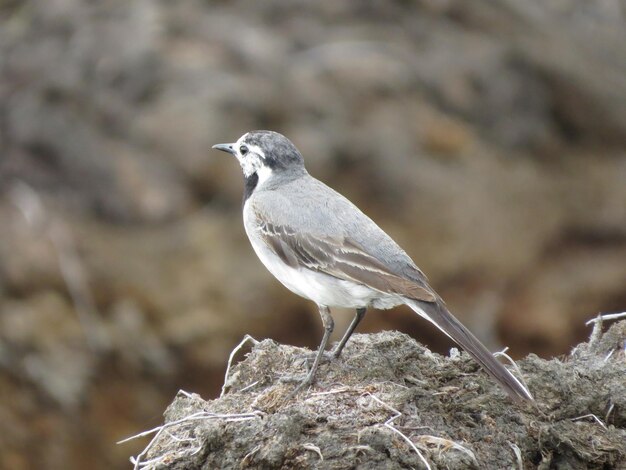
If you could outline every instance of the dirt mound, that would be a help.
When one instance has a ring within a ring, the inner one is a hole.
[[[165,423],[136,463],[137,468],[197,469],[202,468],[390,469],[403,468],[546,468],[591,469],[626,468],[626,320],[601,333],[601,325],[597,325],[589,342],[576,347],[568,357],[546,361],[532,355],[517,363],[537,403],[519,406],[512,403],[466,354],[453,351],[449,358],[435,354],[402,333],[392,332],[354,336],[339,360],[329,362],[321,367],[316,385],[291,398],[294,385],[279,379],[303,372],[304,349],[282,345],[270,340],[255,343],[247,358],[230,369],[221,398],[204,402],[198,395],[181,392],[165,412]]]

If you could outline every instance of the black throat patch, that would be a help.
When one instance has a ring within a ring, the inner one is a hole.
[[[242,204],[244,204],[251,195],[256,187],[258,183],[258,176],[256,172],[247,177],[244,176],[244,191]]]

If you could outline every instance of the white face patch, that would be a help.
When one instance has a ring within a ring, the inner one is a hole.
[[[270,167],[263,165],[264,166],[260,166],[257,170],[258,181],[257,185],[261,185],[270,177],[272,173],[272,169]]]
[[[245,143],[246,134],[235,143],[235,156],[238,160],[243,171],[245,177],[248,177],[257,171],[259,178],[259,184],[271,174],[271,169],[265,166],[265,154],[259,146],[252,144]],[[243,145],[248,148],[248,152],[244,155],[242,155],[240,150]],[[261,172],[265,174],[263,179]]]

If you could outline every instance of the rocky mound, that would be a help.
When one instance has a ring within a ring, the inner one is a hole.
[[[544,468],[593,469],[626,468],[626,322],[620,322],[601,335],[597,324],[591,339],[563,359],[544,360],[532,355],[518,362],[519,371],[536,398],[536,404],[516,405],[501,392],[466,354],[453,352],[449,358],[433,353],[402,333],[392,332],[353,336],[341,358],[322,366],[316,385],[291,397],[294,386],[279,379],[302,371],[304,349],[281,345],[269,340],[255,343],[247,358],[230,369],[221,398],[204,402],[198,395],[181,392],[165,412],[165,422],[143,453],[134,461],[136,468],[198,469],[203,468],[389,469],[412,468]]]

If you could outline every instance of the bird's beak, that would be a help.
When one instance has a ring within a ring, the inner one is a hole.
[[[214,149],[229,153],[233,155],[235,154],[235,147],[234,149],[235,144],[233,143],[226,143],[224,144],[217,144],[212,147]]]

